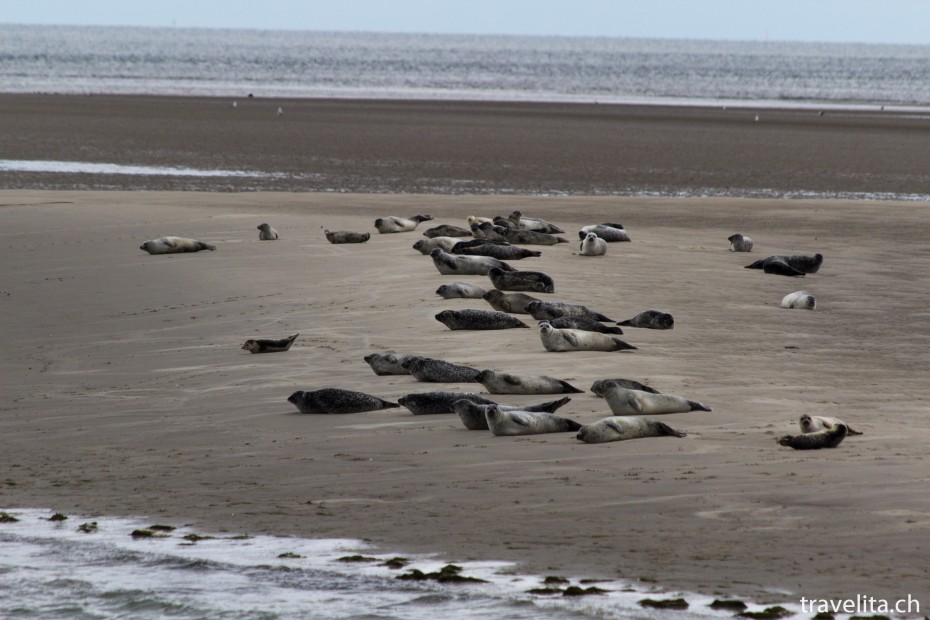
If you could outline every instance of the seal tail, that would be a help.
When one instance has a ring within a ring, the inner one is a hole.
[[[709,412],[713,410],[709,407],[699,402],[689,400],[688,402],[691,407],[690,411],[705,411]]]
[[[664,436],[683,437],[688,436],[686,432],[676,430],[672,428],[666,424],[661,422],[655,421],[656,427],[660,434]]]
[[[299,335],[299,333],[295,333],[287,338],[285,346],[283,350],[285,351],[289,350]]]
[[[622,321],[615,323],[619,326],[623,326],[634,327],[633,322],[632,324],[633,319],[629,319],[627,320]]]
[[[553,413],[561,407],[571,401],[571,397],[565,397],[558,400],[545,402],[538,405],[530,406],[525,410]]]
[[[847,426],[847,435],[851,436],[854,435],[862,435],[865,433],[858,431],[854,430],[850,427]]]
[[[560,380],[559,382],[563,389],[562,388],[563,393],[583,393],[583,391],[573,386],[565,381]]]
[[[389,401],[382,400],[381,407],[383,409],[394,408],[398,408],[402,406],[398,403]]]
[[[594,313],[594,317],[593,317],[596,321],[603,322],[615,322],[611,319],[602,314],[598,313]]]
[[[615,346],[613,350],[636,350],[636,347],[618,338],[614,338]]]
[[[556,237],[556,244],[563,243],[568,243],[568,240],[562,237]]]
[[[745,266],[744,268],[751,269],[763,269],[766,259],[760,259],[750,264]]]

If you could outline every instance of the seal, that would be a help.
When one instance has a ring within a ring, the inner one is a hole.
[[[583,426],[578,432],[575,438],[586,443],[600,443],[626,440],[649,437],[659,437],[668,436],[681,438],[686,436],[685,432],[676,430],[661,422],[637,416],[611,416]]]
[[[487,292],[487,290],[477,285],[461,281],[445,284],[437,288],[436,294],[445,299],[460,298],[482,298]]]
[[[577,431],[582,425],[573,420],[544,412],[516,411],[504,411],[497,405],[490,405],[485,413],[489,430],[494,436],[514,436]]]
[[[474,224],[479,224],[486,222],[493,222],[493,218],[484,217],[480,216],[471,215],[467,217],[467,222],[470,228]]]
[[[582,227],[578,233],[579,239],[584,240],[588,233],[594,233],[601,239],[608,243],[619,242],[627,242],[631,241],[630,237],[628,233],[621,224],[604,223],[606,224],[590,225]]]
[[[799,425],[802,433],[809,433],[832,429],[837,425],[842,424],[847,426],[847,435],[862,435],[863,433],[853,429],[847,424],[838,418],[822,416],[813,416],[807,414],[800,416]]]
[[[607,248],[607,242],[599,237],[593,232],[589,232],[584,239],[580,242],[579,254],[583,256],[602,256],[606,254]]]
[[[782,446],[788,446],[796,450],[805,450],[829,448],[835,448],[844,440],[848,433],[848,427],[844,424],[836,424],[831,428],[804,434],[792,436],[788,435],[778,438],[777,443]]]
[[[508,228],[499,233],[505,241],[513,244],[532,245],[542,245],[549,246],[561,243],[568,243],[567,239],[547,233],[523,229],[514,229]]]
[[[433,219],[431,215],[417,215],[407,218],[395,216],[390,216],[379,218],[374,221],[374,225],[378,232],[382,234],[390,233],[409,232],[415,230],[419,223],[424,221],[428,221]]]
[[[419,382],[444,382],[448,383],[467,382],[477,382],[476,378],[480,370],[467,366],[451,363],[443,360],[425,357],[410,357],[401,364]]]
[[[565,233],[564,230],[542,219],[538,218],[525,217],[520,210],[513,210],[507,218],[510,223],[512,228],[517,229],[523,229],[551,234],[558,234]]]
[[[259,240],[276,240],[280,237],[277,231],[267,223],[263,223],[256,227],[259,231]]]
[[[500,269],[492,268],[487,273],[494,287],[499,290],[536,292],[543,293],[554,293],[554,283],[551,277],[541,272],[527,271],[507,271]]]
[[[463,249],[484,245],[496,245],[509,246],[510,244],[504,241],[493,241],[489,239],[481,238],[474,238],[466,241],[458,240],[452,247],[452,248],[446,251],[453,254],[461,254]]]
[[[370,233],[368,232],[361,233],[349,231],[334,231],[324,230],[324,234],[327,240],[332,244],[363,243],[370,239]]]
[[[487,275],[491,269],[495,268],[505,271],[514,271],[513,267],[495,258],[484,256],[469,256],[448,254],[438,247],[429,252],[434,264],[440,274],[449,275]]]
[[[578,317],[561,317],[548,321],[553,327],[561,329],[572,329],[584,331],[596,332],[606,334],[622,335],[623,331],[620,327],[606,326],[599,322],[590,318]]]
[[[296,333],[284,339],[247,339],[240,349],[249,350],[251,354],[277,352],[283,352],[289,350],[300,333]]]
[[[585,318],[597,321],[605,321],[609,322],[614,321],[602,314],[598,313],[583,305],[571,304],[560,302],[538,301],[527,304],[526,308],[529,314],[536,320],[547,320],[556,319],[562,317],[574,317]]]
[[[471,309],[463,310],[445,310],[435,315],[436,320],[444,324],[451,330],[494,330],[514,328],[529,328],[529,326],[518,319],[503,312]]]
[[[409,375],[410,371],[403,367],[403,362],[410,358],[418,356],[407,354],[398,354],[390,351],[386,353],[375,353],[364,356],[364,359],[378,376],[393,375]]]
[[[494,224],[490,222],[484,222],[480,223],[476,223],[471,225],[472,236],[478,239],[485,239],[497,242],[509,243],[503,235],[505,228]]]
[[[478,403],[469,399],[464,398],[454,402],[452,406],[453,412],[457,414],[467,430],[489,430],[485,411],[491,405]],[[571,400],[570,396],[561,399],[528,406],[515,406],[497,405],[503,410],[516,410],[553,413]]]
[[[453,403],[462,400],[466,400],[477,404],[490,405],[495,403],[476,394],[464,392],[433,391],[429,392],[410,393],[398,399],[399,404],[405,407],[415,415],[425,415],[453,413]]]
[[[603,398],[605,392],[612,385],[617,385],[624,388],[643,391],[656,394],[661,392],[644,384],[637,381],[623,378],[616,378],[614,379],[608,379],[598,380],[593,383],[590,389],[596,396]]]
[[[730,243],[730,250],[734,252],[751,252],[753,245],[752,239],[739,233],[735,233],[727,238]]]
[[[764,273],[791,276],[796,276],[818,272],[823,262],[823,255],[818,253],[813,256],[803,255],[772,255],[744,266],[748,269],[762,269]]]
[[[146,241],[139,247],[151,255],[161,254],[196,252],[204,250],[214,251],[217,247],[198,240],[173,236],[168,236]]]
[[[654,415],[695,411],[712,411],[709,407],[699,402],[690,400],[679,396],[664,394],[656,394],[649,392],[624,388],[617,385],[612,385],[603,391],[603,396],[614,415],[625,415],[650,414]]]
[[[631,350],[637,348],[614,336],[595,332],[571,329],[562,329],[554,328],[548,321],[544,321],[539,324],[538,329],[543,346],[547,351],[556,352],[579,351],[614,351]]]
[[[459,243],[451,252],[456,252],[462,255],[475,256],[486,256],[495,258],[499,260],[521,260],[525,258],[536,257],[541,256],[542,252],[514,246],[490,242],[486,238],[482,244],[466,247]]]
[[[624,326],[662,330],[674,328],[674,320],[671,314],[655,310],[647,310],[642,312],[630,319],[618,322],[617,325]]]
[[[307,391],[300,390],[293,393],[287,398],[288,402],[294,404],[301,413],[310,414],[344,414],[370,411],[400,407],[398,403],[387,401],[365,393],[336,388],[325,388],[317,390]]]
[[[433,250],[437,248],[441,249],[446,252],[451,252],[452,249],[460,240],[454,237],[434,237],[432,238],[419,240],[413,244],[412,248],[424,255],[430,255]]]
[[[426,230],[423,235],[429,238],[433,238],[441,236],[454,237],[471,237],[471,230],[461,227],[447,224],[443,224]]]
[[[517,314],[527,314],[526,305],[534,301],[539,301],[538,299],[523,293],[505,293],[497,289],[493,289],[486,292],[482,297],[486,301],[495,309],[500,311]]]
[[[816,306],[816,300],[814,296],[805,291],[798,291],[789,294],[784,297],[781,302],[781,307],[788,309],[806,309],[813,310]]]
[[[579,389],[562,380],[547,376],[532,376],[514,375],[506,373],[500,373],[490,370],[483,370],[477,377],[478,381],[492,394],[546,394],[569,393],[582,393]]]

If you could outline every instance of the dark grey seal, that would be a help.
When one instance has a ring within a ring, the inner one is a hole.
[[[526,305],[534,301],[540,301],[536,298],[522,293],[505,293],[496,289],[485,292],[482,298],[490,304],[494,309],[505,312],[519,314],[527,314]]]
[[[452,363],[443,360],[425,357],[412,357],[403,362],[402,366],[418,381],[425,382],[444,382],[448,383],[465,382],[477,382],[477,376],[481,370],[467,366]]]
[[[606,391],[611,387],[616,385],[624,388],[643,391],[651,393],[658,394],[659,391],[640,382],[633,380],[621,378],[609,379],[598,380],[593,383],[590,389],[596,396],[603,398]]]
[[[607,223],[603,224],[586,226],[579,230],[579,239],[584,240],[588,232],[593,232],[600,238],[609,243],[618,242],[627,242],[631,241],[629,234],[620,224],[614,224]]]
[[[361,233],[349,231],[334,231],[324,230],[324,234],[327,240],[332,244],[364,243],[370,239],[370,233],[367,232]]]
[[[498,242],[508,242],[503,233],[507,231],[506,227],[496,225],[490,222],[483,222],[479,223],[471,224],[472,235],[478,238],[482,238]]]
[[[240,349],[251,351],[249,352],[253,354],[275,352],[284,352],[288,350],[299,335],[299,333],[296,333],[284,339],[247,339]]]
[[[466,241],[457,241],[448,251],[454,254],[460,254],[462,249],[471,248],[483,245],[494,245],[509,246],[510,244],[504,241],[494,241],[483,238],[476,238]]]
[[[554,327],[561,329],[572,329],[596,332],[606,334],[623,335],[623,329],[613,326],[606,326],[598,321],[589,318],[565,316],[550,320],[549,323]]]
[[[525,217],[520,210],[514,210],[507,218],[512,228],[517,229],[524,229],[551,234],[555,234],[566,233],[563,229],[548,222],[542,219],[538,218]]]
[[[462,255],[473,256],[486,256],[495,258],[501,260],[521,260],[525,258],[536,257],[540,257],[542,253],[540,251],[536,251],[510,245],[491,243],[485,243],[468,247],[462,247],[457,245],[453,248],[453,252],[457,252]]]
[[[497,403],[483,404],[464,398],[453,402],[452,409],[459,417],[467,430],[489,430],[486,415],[487,408]],[[571,400],[570,396],[558,400],[525,406],[512,406],[498,405],[504,410],[516,410],[553,413]]]
[[[386,353],[375,353],[365,356],[364,359],[370,366],[376,375],[382,376],[387,375],[406,375],[410,374],[408,370],[403,367],[403,362],[410,358],[418,356],[407,354],[398,354],[391,351]]]
[[[671,314],[655,310],[647,310],[642,312],[630,319],[618,322],[617,325],[624,326],[662,330],[674,328],[674,320]]]
[[[536,292],[545,293],[554,293],[554,283],[551,277],[541,272],[527,271],[506,271],[492,267],[487,274],[495,288],[499,290]]]
[[[812,416],[809,414],[803,414],[799,420],[799,425],[802,433],[810,433],[830,429],[839,424],[843,424],[847,426],[848,436],[858,435],[862,435],[862,432],[854,430],[847,424],[838,418],[821,416]]]
[[[736,252],[751,252],[753,245],[752,239],[739,233],[734,234],[729,236],[728,239],[731,251]]]
[[[263,223],[257,226],[257,228],[260,232],[259,233],[259,240],[276,240],[280,237],[277,231],[267,223]]]
[[[205,250],[216,251],[216,246],[195,239],[172,236],[167,236],[156,239],[145,241],[140,247],[141,250],[145,251],[151,255],[161,254],[197,252]]]
[[[493,330],[515,328],[529,328],[529,326],[518,319],[502,312],[470,309],[463,310],[445,310],[435,315],[436,319],[452,330]]]
[[[310,391],[296,391],[289,396],[287,400],[296,406],[301,413],[310,414],[346,414],[400,407],[398,403],[387,401],[365,393],[336,388],[324,388]]]
[[[495,403],[476,394],[463,392],[431,391],[429,392],[411,393],[399,398],[398,402],[409,410],[415,415],[447,414],[453,412],[453,403],[465,399],[478,404],[489,405]]]
[[[748,269],[761,269],[766,273],[790,276],[802,276],[809,273],[816,273],[820,268],[823,262],[823,255],[818,253],[813,256],[803,255],[773,255],[756,261],[744,267]]]
[[[848,433],[848,427],[844,424],[836,424],[831,428],[809,433],[805,433],[800,435],[788,435],[780,437],[777,441],[780,446],[787,446],[797,450],[805,450],[829,448],[835,448],[844,440]]]
[[[587,318],[596,321],[605,321],[612,322],[613,320],[582,305],[560,302],[537,301],[527,304],[526,309],[529,314],[536,320],[549,320],[561,317],[572,317]]]
[[[549,246],[561,243],[568,243],[567,239],[546,233],[522,229],[517,230],[508,228],[500,232],[502,238],[512,244],[531,245],[544,245]]]
[[[455,237],[470,237],[472,233],[470,229],[447,224],[443,224],[426,230],[423,235],[429,238],[442,236]]]

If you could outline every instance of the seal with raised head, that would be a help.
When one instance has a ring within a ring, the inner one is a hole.
[[[289,350],[300,333],[296,333],[284,339],[247,339],[240,349],[251,351],[249,352],[253,354],[275,352],[284,352]]]
[[[263,223],[257,226],[257,228],[260,232],[259,233],[259,240],[276,240],[280,237],[277,231],[267,223]]]
[[[448,275],[487,275],[491,269],[495,268],[506,272],[513,271],[513,267],[495,258],[484,256],[469,256],[448,254],[438,247],[429,252],[434,265],[441,274]]]
[[[195,239],[172,236],[168,236],[146,241],[139,247],[151,255],[162,254],[179,253],[198,252],[204,250],[214,251],[217,247]]]
[[[586,318],[598,321],[605,321],[609,322],[613,320],[583,305],[562,302],[536,301],[527,304],[526,309],[531,316],[537,320],[549,320],[561,317],[575,317]]]
[[[583,256],[602,256],[606,254],[607,250],[607,242],[599,237],[593,232],[589,232],[581,242],[579,249],[579,254]]]
[[[843,421],[835,417],[819,416],[814,416],[807,414],[803,414],[799,420],[799,425],[802,433],[809,433],[832,429],[838,425],[843,424],[847,426],[848,435],[862,435],[863,433],[853,429]]]
[[[480,370],[468,366],[456,364],[443,360],[425,357],[413,357],[403,361],[402,366],[419,382],[444,382],[448,383],[467,382],[477,382],[476,378]]]
[[[374,225],[378,232],[383,234],[390,233],[409,232],[415,230],[419,223],[433,219],[431,215],[416,215],[408,218],[395,216],[390,216],[378,218],[374,221]]]
[[[606,224],[590,225],[582,227],[578,233],[579,239],[584,240],[588,233],[594,233],[601,239],[608,243],[619,242],[627,242],[631,241],[630,237],[628,233],[621,224],[604,223]]]
[[[501,243],[483,243],[465,247],[460,244],[456,245],[457,251],[454,247],[452,252],[457,252],[462,255],[471,256],[486,256],[495,258],[501,260],[521,260],[525,258],[536,257],[541,256],[541,252]],[[486,239],[478,241],[490,241]]]
[[[597,332],[603,334],[623,335],[623,329],[613,326],[607,326],[593,319],[582,317],[563,316],[548,321],[553,327],[561,329],[572,329],[584,331]]]
[[[674,325],[674,320],[671,314],[655,310],[646,310],[627,320],[617,322],[617,325],[624,326],[662,330],[673,329]]]
[[[453,247],[459,242],[459,239],[454,237],[434,237],[427,239],[422,239],[417,241],[413,244],[412,248],[424,255],[430,255],[433,250],[438,248],[446,252],[450,252]]]
[[[437,288],[436,294],[445,299],[462,298],[482,298],[488,292],[482,287],[468,282],[460,281],[449,284],[444,284]]]
[[[342,414],[362,412],[401,407],[398,403],[391,402],[365,393],[337,388],[325,388],[311,391],[297,390],[286,399],[296,406],[301,413],[310,414]]]
[[[503,312],[470,309],[462,310],[445,310],[435,315],[436,320],[444,324],[451,330],[494,330],[514,328],[529,328],[529,326],[518,319]]]
[[[782,446],[787,446],[797,450],[804,450],[830,448],[835,448],[844,440],[848,433],[848,427],[844,424],[836,424],[831,428],[809,433],[805,433],[798,435],[789,435],[783,436],[777,439],[777,443]]]
[[[465,228],[448,224],[445,224],[430,228],[424,231],[423,235],[429,238],[433,238],[441,236],[454,237],[470,237],[472,233],[470,229]]]
[[[730,250],[734,252],[751,252],[753,245],[752,239],[739,233],[735,233],[727,238],[730,243]]]
[[[560,234],[566,232],[562,229],[540,218],[525,217],[520,210],[514,210],[509,215],[507,219],[510,223],[512,228],[519,229],[523,229],[551,234]]]
[[[526,305],[534,301],[539,301],[538,299],[523,293],[505,293],[497,289],[493,289],[486,292],[482,297],[486,301],[495,309],[504,312],[519,314],[527,314]]]
[[[669,436],[681,438],[686,436],[685,432],[676,430],[662,422],[637,416],[611,416],[583,426],[578,432],[575,438],[586,443],[599,443],[628,440],[640,438]]]
[[[431,391],[429,392],[410,393],[398,399],[399,404],[405,407],[415,415],[425,415],[454,413],[452,404],[463,399],[478,404],[489,405],[495,403],[482,397],[477,394],[465,392]]]
[[[527,271],[507,271],[500,269],[492,268],[487,273],[494,287],[499,290],[536,292],[543,293],[554,293],[554,282],[551,277],[541,272]]]
[[[788,309],[808,309],[813,310],[816,306],[816,300],[814,296],[805,291],[796,291],[785,296],[781,302],[781,307]]]
[[[478,381],[492,394],[546,394],[569,393],[580,393],[583,392],[565,381],[548,376],[529,376],[500,373],[490,370],[483,370],[477,377]]]
[[[324,230],[324,234],[327,240],[332,244],[339,244],[362,243],[367,242],[370,238],[370,233],[366,232],[362,233],[349,231],[334,231]]]
[[[514,410],[505,411],[499,405],[491,405],[485,411],[488,427],[491,433],[496,436],[514,436],[577,431],[582,425],[576,421],[549,413]]]
[[[390,351],[386,353],[375,353],[364,356],[364,359],[378,376],[393,375],[409,375],[410,371],[403,367],[403,363],[408,359],[417,356],[409,354],[398,354]]]
[[[597,396],[603,398],[605,391],[613,385],[617,385],[624,388],[643,391],[651,393],[658,394],[659,391],[638,381],[622,378],[615,378],[613,379],[604,379],[595,381],[590,388],[591,392]]]
[[[699,402],[690,400],[680,396],[665,394],[659,394],[638,390],[632,390],[615,385],[611,385],[603,391],[603,396],[614,415],[654,415],[696,411],[711,411],[711,408]]]
[[[761,269],[766,273],[771,273],[781,275],[796,276],[811,273],[816,273],[820,268],[823,262],[823,255],[818,253],[812,256],[806,255],[774,255],[763,258],[745,266],[748,269]]]
[[[467,430],[489,430],[486,415],[486,410],[492,404],[482,404],[467,398],[463,398],[454,402],[452,406],[453,412],[457,414]],[[553,413],[571,400],[570,396],[558,400],[524,406],[514,406],[498,405],[503,410],[516,410]]]
[[[539,324],[538,329],[543,346],[547,351],[556,352],[581,351],[613,351],[632,350],[637,348],[614,336],[597,332],[569,329],[554,328],[548,321],[544,321]]]

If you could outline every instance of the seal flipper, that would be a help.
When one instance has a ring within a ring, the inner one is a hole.
[[[769,257],[757,260],[750,264],[745,266],[744,268],[751,269],[763,269],[765,263]]]
[[[687,436],[686,432],[676,430],[672,428],[666,424],[662,422],[657,421],[653,421],[656,425],[657,430],[664,436],[683,437]]]
[[[571,397],[565,397],[555,401],[550,401],[534,405],[527,406],[525,410],[529,411],[553,413],[559,408],[571,401]]]
[[[563,393],[583,393],[583,389],[582,391],[563,380],[559,380],[559,382],[563,388]]]
[[[805,277],[804,273],[793,268],[783,259],[779,258],[774,260],[769,259],[765,259],[764,264],[762,268],[764,273],[795,277]]]
[[[688,400],[688,402],[691,407],[690,411],[707,411],[709,412],[713,410],[700,402]]]

